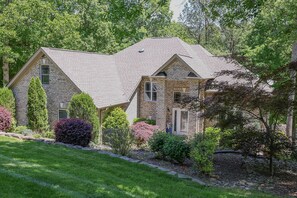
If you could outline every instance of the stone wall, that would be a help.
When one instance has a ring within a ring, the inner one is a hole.
[[[58,114],[60,106],[60,103],[68,103],[73,95],[80,92],[80,91],[68,78],[58,67],[47,58],[38,57],[38,59],[32,62],[29,68],[12,87],[16,100],[16,118],[19,125],[27,125],[28,122],[27,117],[27,99],[28,101],[27,95],[29,83],[32,77],[40,77],[40,65],[49,65],[50,73],[50,79],[48,85],[43,85],[47,95],[48,105],[49,124],[52,126],[58,119]]]

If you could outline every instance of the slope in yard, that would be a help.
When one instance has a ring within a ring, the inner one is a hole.
[[[242,191],[234,189],[223,189],[219,188],[203,187],[193,182],[179,179],[173,176],[168,175],[158,170],[140,164],[136,164],[94,152],[72,149],[57,145],[49,145],[42,143],[27,141],[22,141],[17,139],[5,137],[0,137],[0,197],[136,197],[240,197],[269,197],[271,196],[255,192]]]

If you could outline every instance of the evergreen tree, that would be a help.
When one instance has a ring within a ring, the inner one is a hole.
[[[46,94],[42,86],[41,82],[39,78],[35,78],[33,77],[30,82],[28,92],[28,102],[27,106],[28,110],[27,112],[28,122],[28,127],[31,129],[35,131],[42,132],[48,130],[48,118],[47,103],[47,99]]]
[[[104,129],[125,129],[129,127],[129,122],[127,119],[127,115],[122,108],[118,107],[111,109],[108,112],[107,111],[103,120],[103,124],[102,124]]]
[[[8,111],[9,110],[12,115],[15,116],[15,100],[12,90],[11,90],[6,87],[2,88],[0,88],[0,106],[1,106],[5,107]]]
[[[84,120],[87,121],[92,124],[93,128],[92,137],[92,141],[96,143],[100,140],[101,136],[99,134],[99,121],[97,109],[91,96],[86,93],[81,93],[79,94],[75,94],[72,98],[68,107],[69,115],[72,118],[79,118]]]

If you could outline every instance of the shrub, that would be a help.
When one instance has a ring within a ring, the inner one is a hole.
[[[164,132],[160,132],[154,133],[152,137],[149,139],[148,143],[151,151],[155,152],[156,153],[158,157],[160,157],[164,158],[165,157],[164,148],[163,150],[164,145],[168,138],[170,138],[170,135]]]
[[[0,106],[4,107],[5,108],[10,112],[13,117],[15,116],[15,100],[12,90],[11,90],[6,87],[2,88],[0,88]]]
[[[56,141],[65,143],[83,146],[88,146],[91,140],[92,126],[92,125],[83,120],[74,118],[70,119],[65,119],[61,120],[56,124],[55,129],[55,133]]]
[[[158,129],[158,126],[154,126],[146,123],[147,122],[137,122],[137,123],[131,126],[131,128],[137,144],[139,146],[143,144],[147,143],[147,142]]]
[[[220,139],[221,130],[219,128],[209,127],[205,129],[204,136],[205,139],[214,141],[217,145],[219,143]]]
[[[42,86],[41,82],[39,78],[35,78],[33,77],[30,82],[28,92],[28,101],[27,106],[28,110],[27,114],[28,120],[28,127],[31,129],[40,133],[48,130],[48,120],[47,101],[47,97],[45,92]]]
[[[108,134],[107,135],[107,145],[108,145],[112,148],[115,153],[123,155],[127,155],[131,149],[134,139],[133,140],[133,135],[130,129],[128,128],[112,128],[114,129],[110,129]]]
[[[144,122],[151,125],[156,125],[156,120],[144,118],[136,118],[133,120],[133,124],[135,124],[139,122]]]
[[[98,144],[98,140],[102,138],[99,134],[99,119],[97,109],[92,98],[87,94],[85,93],[79,93],[81,94],[76,94],[72,97],[68,107],[69,115],[72,118],[79,118],[87,121],[92,124],[93,129],[92,134],[92,141]]]
[[[2,107],[0,107],[0,131],[7,131],[9,128],[10,130],[10,128],[12,124],[12,118],[11,114],[6,108]]]
[[[177,162],[182,164],[187,157],[188,157],[190,152],[190,148],[188,144],[184,141],[184,138],[177,136],[173,135],[169,135],[171,136],[165,140],[165,143],[163,147],[163,152],[167,158],[168,156],[169,158],[169,159],[177,161]]]
[[[4,107],[5,108],[11,113],[12,119],[12,123],[10,129],[7,130],[10,131],[14,131],[16,126],[15,113],[15,99],[12,90],[11,90],[6,87],[2,88],[0,88],[0,106]]]
[[[220,147],[225,148],[230,148],[228,149],[232,148],[233,144],[234,146],[234,142],[233,138],[234,134],[235,131],[231,129],[227,129],[221,132]]]
[[[41,135],[42,137],[51,139],[55,139],[55,135],[54,131],[45,131],[47,132],[43,132]]]
[[[17,126],[14,131],[16,133],[22,134],[23,132],[23,131],[27,130],[27,127],[25,126]]]
[[[193,147],[192,148],[190,154],[191,159],[195,162],[194,163],[198,168],[200,170],[203,172],[208,174],[212,172],[214,168],[213,167],[213,154],[215,151],[217,145],[212,141],[214,140],[209,140],[201,138],[202,134],[201,137],[199,134],[196,136],[200,136],[200,137],[194,137],[197,139],[201,140],[200,142]]]
[[[129,122],[127,119],[127,115],[122,108],[118,107],[111,109],[107,111],[104,117],[103,122],[102,124],[104,129],[125,129],[129,127]]]

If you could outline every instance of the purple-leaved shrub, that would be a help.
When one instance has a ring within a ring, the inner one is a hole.
[[[92,125],[89,123],[83,120],[75,118],[70,118],[72,119],[64,119],[59,121],[55,126],[55,133],[56,141],[59,142],[83,146],[88,146],[91,140],[92,134]]]
[[[0,107],[0,131],[5,131],[9,130],[12,124],[12,116],[10,112],[5,108],[1,106]]]
[[[137,145],[140,146],[143,144],[147,143],[148,141],[152,136],[159,128],[158,126],[154,125],[147,124],[146,122],[142,121],[143,122],[138,122],[131,126],[132,131],[136,141]]]

